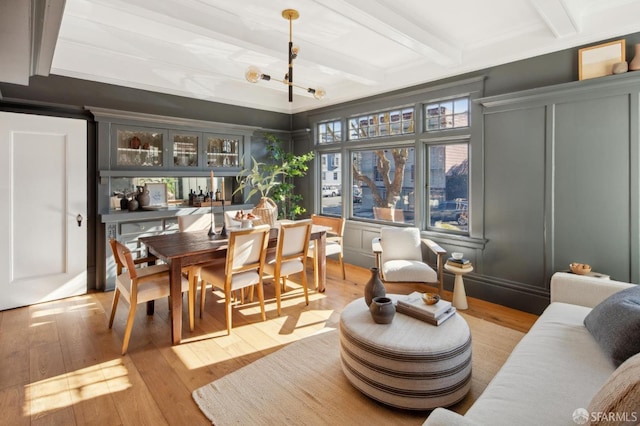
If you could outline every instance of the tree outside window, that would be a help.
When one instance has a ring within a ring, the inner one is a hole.
[[[411,175],[414,162],[414,149],[409,147],[398,147],[396,148],[361,151],[354,151],[352,167],[353,175],[353,209],[354,217],[373,219],[393,222],[414,223],[414,182]],[[361,194],[356,197],[357,192]]]

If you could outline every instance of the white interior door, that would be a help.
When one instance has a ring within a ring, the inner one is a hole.
[[[0,112],[0,194],[4,197],[0,214],[0,310],[28,305],[86,293],[87,289],[86,257],[87,235],[86,221],[87,167],[86,151],[87,139],[87,129],[85,120]],[[82,219],[80,227],[77,221],[79,215]]]

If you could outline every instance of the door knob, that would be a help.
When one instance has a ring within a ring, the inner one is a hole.
[[[81,214],[78,214],[76,218],[79,228],[80,227],[82,223],[83,218]]]

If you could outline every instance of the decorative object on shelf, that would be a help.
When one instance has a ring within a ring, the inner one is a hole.
[[[130,148],[135,149],[140,149],[141,145],[141,141],[138,136],[133,136],[130,141]]]
[[[120,200],[120,209],[123,210],[127,210],[129,205],[129,199],[125,193],[122,198]]]
[[[150,199],[149,190],[146,184],[144,187],[140,186],[138,188],[137,200],[140,208],[142,208],[146,207],[150,205]]]
[[[625,61],[625,39],[619,40],[585,48],[579,49],[579,80],[594,78],[613,74],[613,65],[617,63]]]
[[[293,86],[302,89],[311,94],[318,100],[322,99],[326,93],[324,89],[320,87],[315,88],[307,88],[293,83],[293,61],[296,59],[299,52],[299,46],[293,45],[292,38],[292,21],[299,18],[299,11],[292,9],[287,9],[282,11],[283,18],[289,20],[288,65],[288,71],[285,75],[283,80],[274,79],[274,81],[280,81],[288,86],[288,101],[293,102]],[[245,78],[252,83],[256,83],[260,80],[270,81],[273,78],[269,75],[261,73],[260,69],[255,66],[250,66],[245,73]]]
[[[619,62],[613,65],[613,66],[612,70],[613,74],[619,74],[626,73],[628,70],[628,66],[627,62],[622,61],[624,62]]]
[[[640,42],[639,44],[635,44],[634,49],[634,55],[633,59],[629,62],[628,69],[631,71],[636,71],[640,70]]]
[[[391,323],[395,315],[396,310],[392,300],[385,296],[373,298],[369,308],[371,315],[374,321],[379,324],[387,324]]]
[[[135,199],[137,198],[132,198],[128,203],[128,207],[129,211],[134,211],[138,210],[139,206],[139,202]]]
[[[371,272],[371,278],[366,284],[364,288],[364,295],[365,303],[370,306],[374,298],[386,296],[386,289],[380,279],[379,275],[379,271],[377,267],[370,268]]]
[[[581,275],[589,274],[592,270],[591,266],[587,264],[578,263],[573,263],[569,264],[571,272]]]

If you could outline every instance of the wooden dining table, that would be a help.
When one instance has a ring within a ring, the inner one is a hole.
[[[207,231],[200,232],[184,232],[145,237],[139,239],[146,247],[149,253],[167,263],[170,268],[171,335],[172,343],[179,344],[182,338],[182,300],[181,279],[182,269],[187,266],[208,263],[217,259],[225,258],[228,246],[228,238],[216,238],[209,236]],[[326,281],[326,236],[328,227],[313,225],[312,227],[310,239],[317,241],[318,251],[317,261],[318,275],[318,291],[324,292]],[[278,228],[274,227],[270,230],[269,247],[277,247]]]

